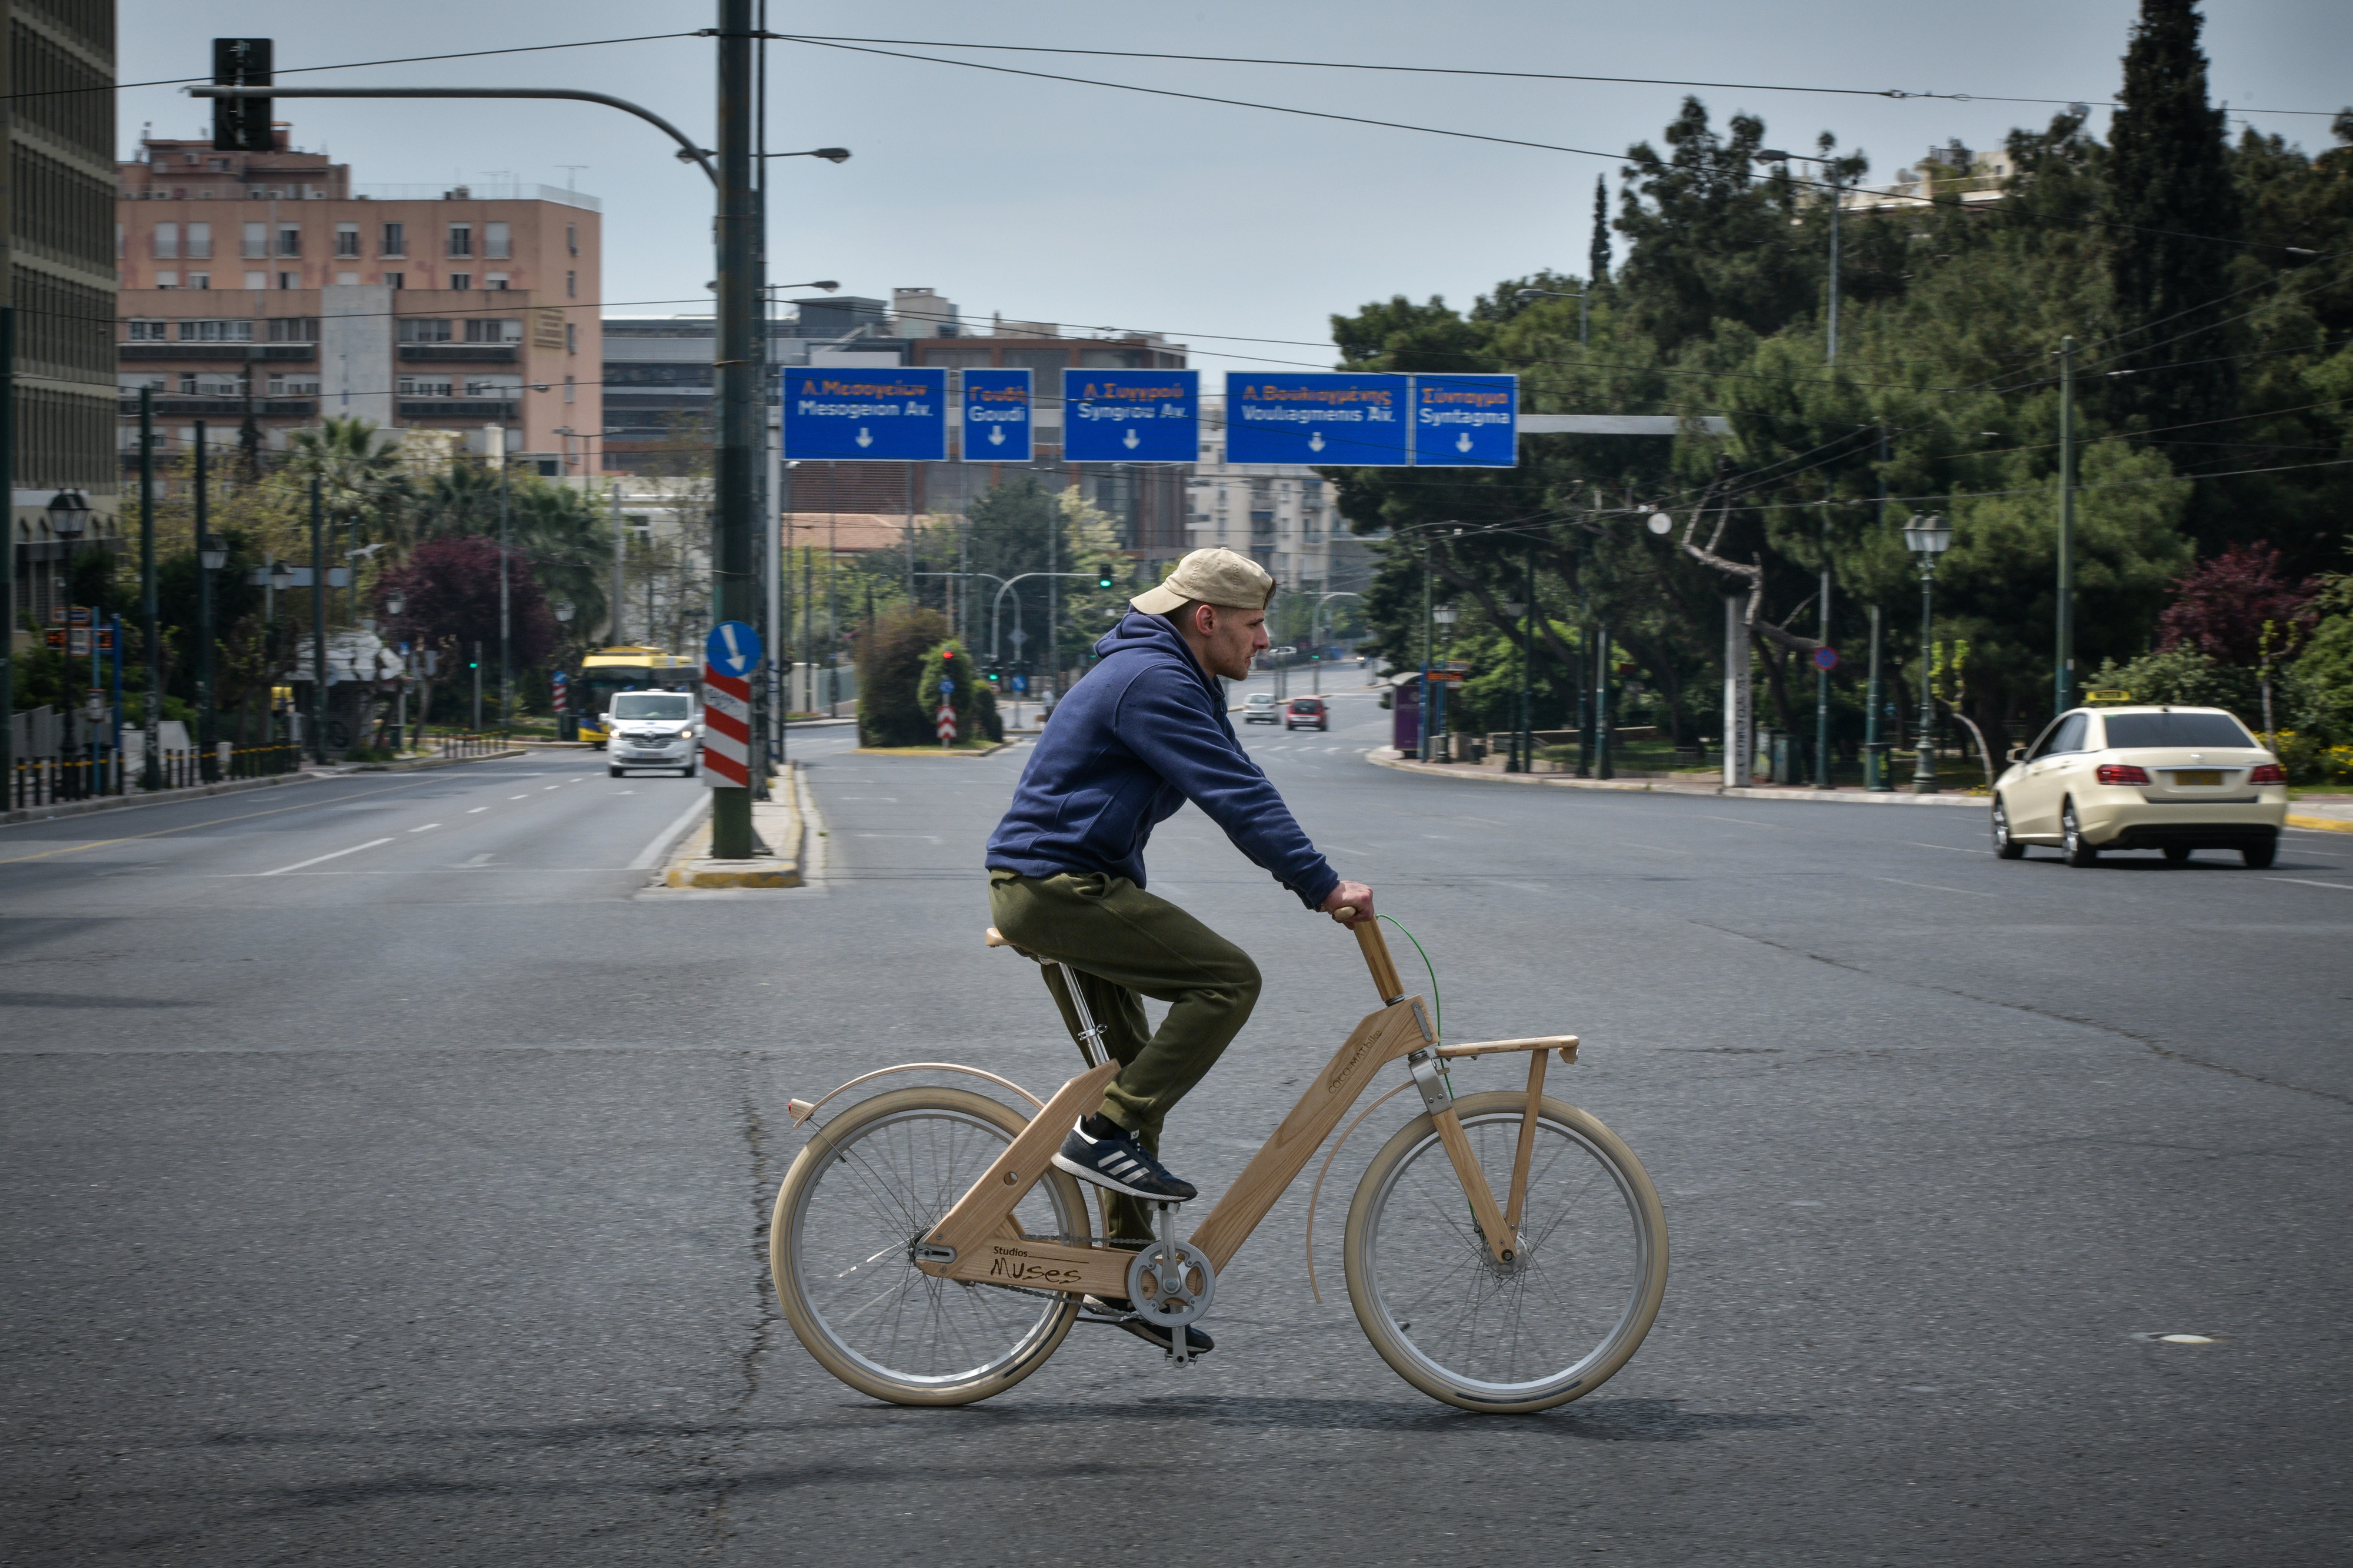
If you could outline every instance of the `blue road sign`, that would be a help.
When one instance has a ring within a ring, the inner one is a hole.
[[[1033,421],[1032,372],[1028,369],[973,369],[962,371],[961,419],[962,458],[966,462],[1031,462]]]
[[[863,369],[822,366],[791,366],[783,368],[783,455],[793,460],[872,461],[944,461],[946,457],[946,369],[907,366]]]
[[[1198,460],[1198,372],[1187,370],[1103,370],[1066,368],[1062,373],[1064,459],[1078,462],[1155,462],[1192,463]]]
[[[712,628],[706,640],[706,662],[709,667],[723,674],[738,678],[745,677],[761,666],[764,650],[762,641],[754,628],[746,623],[730,621],[720,623]]]
[[[1227,460],[1230,462],[1404,467],[1409,461],[1409,376],[1387,374],[1263,374],[1229,372],[1226,382]]]
[[[1028,679],[1026,675],[1017,674],[1011,678],[1012,689],[1018,693],[1027,692],[1028,685]]]
[[[1413,461],[1416,466],[1472,467],[1513,467],[1516,465],[1517,377],[1510,374],[1422,374],[1413,376]]]
[[[1833,669],[1839,665],[1839,656],[1834,648],[1826,646],[1816,648],[1811,657],[1811,662],[1820,669],[1826,672]]]

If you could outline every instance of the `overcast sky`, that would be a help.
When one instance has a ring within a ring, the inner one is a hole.
[[[893,285],[934,286],[965,314],[1169,331],[1210,371],[1267,363],[1329,364],[1330,352],[1240,339],[1325,340],[1330,312],[1399,293],[1463,303],[1501,279],[1542,268],[1584,270],[1595,177],[1618,163],[793,44],[771,44],[771,146],[848,145],[849,163],[781,163],[771,212],[774,280],[840,279],[847,291],[887,298]],[[1761,114],[1774,143],[1805,151],[1823,130],[1868,153],[1881,179],[1951,137],[1981,150],[2055,107],[1993,99],[2112,99],[2136,0],[1172,0],[1160,5],[897,0],[776,4],[769,26],[805,33],[1727,81],[1753,86],[1694,89],[1719,123],[1735,110]],[[708,300],[710,188],[651,128],[606,108],[541,102],[285,102],[298,146],[332,152],[363,183],[480,181],[497,174],[596,193],[606,213],[607,314],[687,314]],[[121,81],[206,74],[214,34],[274,37],[280,68],[633,35],[710,25],[716,6],[573,0],[565,5],[423,0],[369,6],[254,0],[196,6],[129,0],[121,7]],[[964,51],[967,60],[1562,144],[1610,154],[1659,133],[1686,89]],[[2332,110],[2352,100],[2353,8],[2341,0],[2224,0],[2209,5],[2207,41],[2216,96],[2313,152],[2329,145],[2328,120],[2270,110]],[[713,43],[685,38],[322,73],[311,83],[571,86],[630,97],[706,138],[712,125]],[[166,87],[120,94],[125,155],[148,121],[167,136],[205,132],[208,110]],[[1973,95],[1968,101],[1768,90],[1765,87],[1826,87]]]

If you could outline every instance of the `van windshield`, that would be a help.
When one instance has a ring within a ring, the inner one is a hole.
[[[691,717],[691,698],[686,693],[660,692],[627,692],[617,694],[612,699],[611,715],[617,720],[668,720],[683,721]]]

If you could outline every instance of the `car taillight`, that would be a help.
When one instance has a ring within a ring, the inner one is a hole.
[[[2284,768],[2278,763],[2257,764],[2250,773],[2247,781],[2250,785],[2273,784],[2284,784],[2286,781]]]
[[[2151,781],[2146,770],[2135,764],[2101,764],[2096,771],[2096,779],[2099,784],[2111,785],[2132,784],[2148,784]]]

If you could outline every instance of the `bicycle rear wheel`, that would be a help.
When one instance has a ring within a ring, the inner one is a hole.
[[[1658,1312],[1667,1277],[1666,1224],[1655,1189],[1630,1149],[1597,1119],[1549,1097],[1541,1107],[1515,1259],[1508,1265],[1494,1261],[1432,1121],[1427,1114],[1408,1124],[1379,1151],[1355,1192],[1344,1243],[1346,1286],[1359,1322],[1382,1358],[1409,1384],[1444,1403],[1480,1412],[1527,1412],[1547,1408],[1589,1394],[1634,1354]],[[1476,1159],[1500,1205],[1507,1192],[1526,1099],[1521,1092],[1495,1091],[1463,1097],[1454,1105]]]
[[[877,1096],[835,1117],[800,1152],[779,1189],[771,1226],[771,1264],[780,1302],[795,1334],[816,1359],[842,1382],[873,1397],[902,1405],[950,1405],[984,1399],[1020,1381],[1050,1356],[1076,1321],[1078,1300],[935,1279],[914,1268],[913,1247],[976,1182],[1027,1124],[1018,1112],[976,1092],[916,1087]],[[1087,1210],[1076,1181],[1051,1169],[1018,1205],[1015,1215],[1026,1235],[1082,1237],[1090,1234]]]

